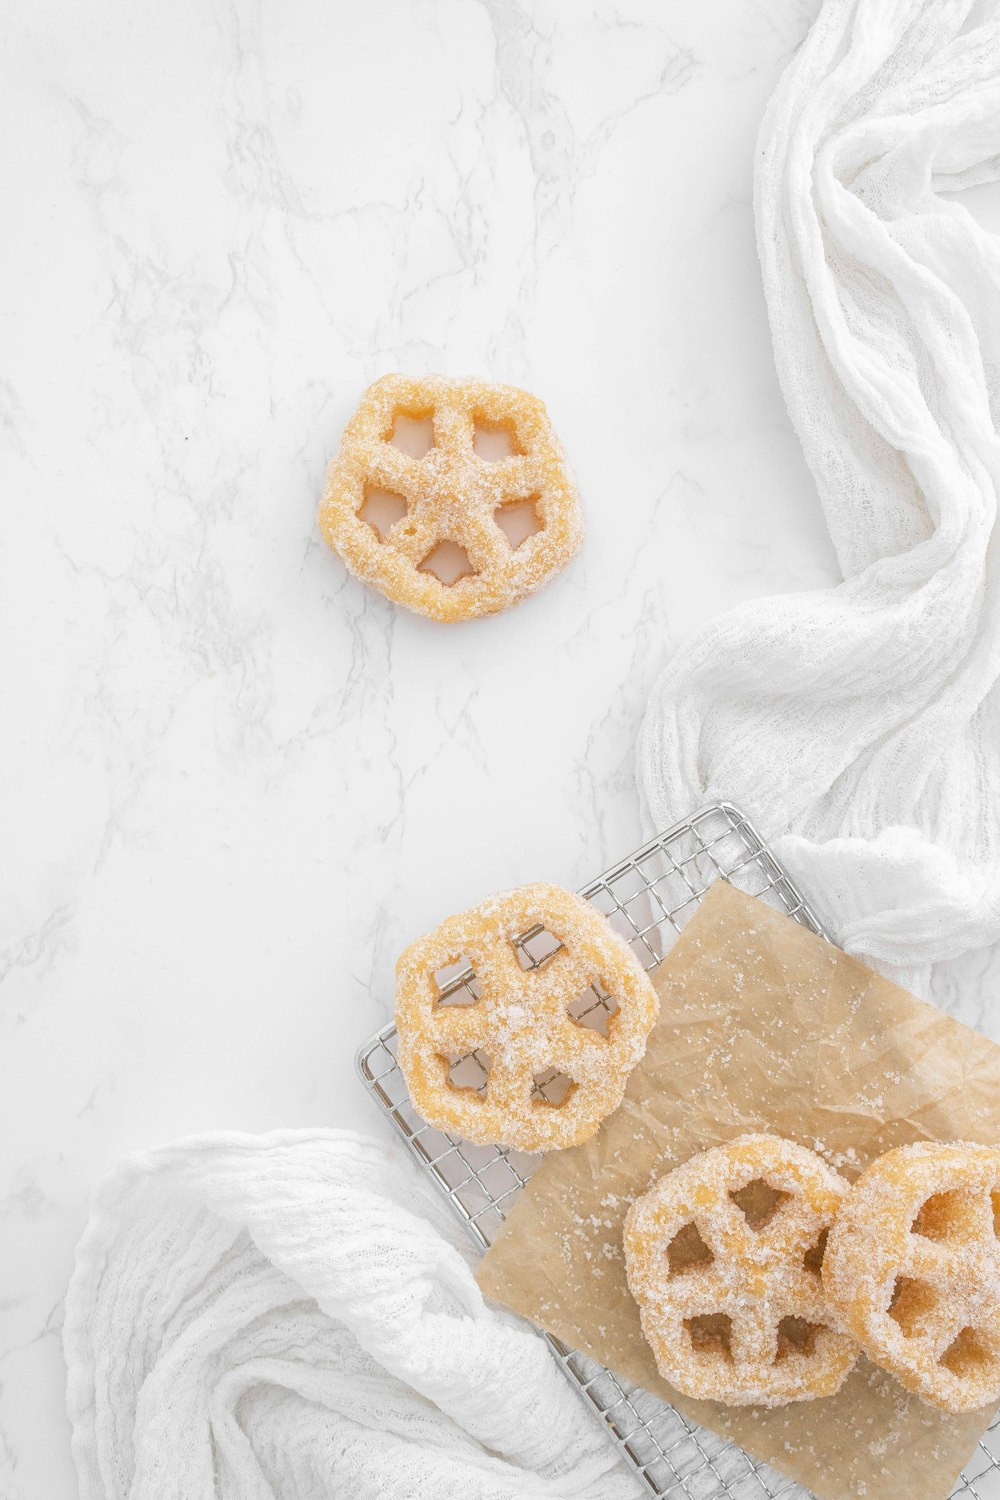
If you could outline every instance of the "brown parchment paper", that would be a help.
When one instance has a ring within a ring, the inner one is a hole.
[[[820,1151],[851,1178],[874,1156],[895,1145],[926,1138],[1000,1142],[1000,1047],[883,978],[756,899],[720,882],[710,891],[655,977],[662,1013],[619,1109],[583,1147],[549,1154],[521,1194],[477,1275],[483,1291],[803,1484],[824,1500],[944,1500],[992,1414],[944,1415],[907,1394],[892,1378],[862,1360],[836,1397],[775,1410],[729,1408],[680,1396],[659,1377],[625,1281],[621,1227],[630,1202],[660,1175],[696,1153],[748,1130],[774,1131]]]

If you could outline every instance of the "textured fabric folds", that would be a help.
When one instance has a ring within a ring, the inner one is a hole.
[[[81,1245],[67,1300],[64,1342],[69,1375],[68,1402],[82,1500],[419,1500],[554,1500],[558,1497],[628,1500],[639,1492],[607,1439],[571,1389],[541,1340],[519,1319],[486,1306],[469,1269],[474,1247],[450,1210],[402,1153],[350,1132],[290,1131],[260,1137],[216,1134],[184,1141],[130,1159],[101,1191]]]
[[[773,96],[759,135],[755,192],[758,245],[778,372],[791,417],[816,483],[844,579],[836,588],[753,601],[706,625],[681,647],[656,685],[640,739],[639,770],[651,822],[661,828],[700,802],[728,797],[758,820],[844,946],[916,988],[926,988],[931,964],[1000,938],[1000,608],[996,516],[1000,463],[1000,248],[964,205],[941,194],[1000,176],[1000,13],[970,0],[829,0]]]
[[[934,962],[1000,937],[1000,582],[995,528],[1000,462],[1000,257],[996,243],[948,192],[1000,174],[1000,13],[970,0],[829,0],[775,93],[761,130],[756,187],[759,250],[781,385],[815,480],[844,578],[836,588],[752,602],[698,631],[664,671],[649,705],[638,753],[649,818],[661,828],[705,800],[732,799],[756,818],[846,946],[917,987]],[[69,1406],[82,1500],[569,1500],[627,1500],[640,1487],[527,1325],[486,1306],[473,1280],[463,1229],[402,1153],[347,1132],[315,1131],[194,1138],[131,1159],[100,1193],[79,1250],[64,1321]]]

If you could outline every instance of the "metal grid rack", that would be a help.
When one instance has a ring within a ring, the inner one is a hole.
[[[605,915],[650,972],[657,967],[711,885],[721,878],[764,900],[822,936],[829,935],[748,819],[729,803],[707,807],[658,836],[588,885],[581,893]],[[655,1497],[696,1500],[806,1500],[806,1490],[705,1429],[696,1426],[671,1407],[549,1335],[543,1335],[567,1377],[603,1423],[616,1446]],[[495,1147],[474,1146],[427,1126],[412,1107],[396,1058],[394,1025],[373,1036],[358,1052],[357,1065],[366,1088],[484,1250],[493,1241],[511,1203],[541,1159]],[[1000,1419],[998,1415],[953,1491],[951,1500],[1000,1500]],[[547,933],[537,927],[516,940],[524,968],[536,967],[554,949]],[[577,1018],[599,1026],[609,1013],[608,997],[597,988],[580,1003]],[[443,981],[442,998],[475,998],[474,978],[468,969],[456,970]],[[476,1086],[487,1077],[474,1052],[454,1064],[455,1081]],[[559,1084],[553,1079],[538,1086],[542,1092]]]

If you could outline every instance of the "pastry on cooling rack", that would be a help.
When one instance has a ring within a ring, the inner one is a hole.
[[[475,1143],[504,1145],[530,1151],[569,1147],[586,1140],[621,1102],[629,1073],[641,1057],[659,1008],[656,993],[638,960],[595,908],[563,888],[535,883],[491,897],[470,910],[450,918],[408,948],[398,960],[395,1019],[399,1038],[398,1055],[414,1106],[429,1124]]]
[[[498,612],[540,588],[572,559],[582,542],[583,526],[578,497],[543,403],[522,389],[476,380],[453,380],[438,376],[415,377],[386,375],[369,388],[344,433],[339,452],[330,467],[318,521],[326,539],[354,574],[393,600],[438,621],[457,621]],[[391,442],[398,417],[431,418],[434,443],[422,458],[409,456]],[[403,510],[382,535],[364,516],[366,498],[374,491],[389,493]],[[478,427],[506,432],[513,450],[510,456],[491,463],[475,452],[474,435]],[[468,571],[449,585],[433,572],[435,554],[444,542],[463,550]],[[538,530],[513,545],[499,519],[508,508],[532,506]]]
[[[854,1340],[834,1327],[819,1271],[825,1237],[849,1185],[814,1152],[774,1135],[749,1134],[700,1154],[664,1176],[632,1205],[626,1220],[624,1242],[628,1285],[640,1308],[642,1329],[662,1377],[684,1395],[735,1405],[777,1406],[834,1394],[854,1365],[858,1351]]]
[[[871,1359],[893,1373],[904,1386],[938,1408],[957,1414],[1000,1402],[1000,1241],[996,1230],[1000,1213],[1000,1150],[972,1145],[923,1142],[890,1151],[873,1162],[854,1184],[832,1230],[823,1266],[823,1279],[831,1305]]]

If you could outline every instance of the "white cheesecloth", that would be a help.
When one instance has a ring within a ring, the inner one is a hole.
[[[100,1191],[79,1249],[64,1324],[69,1410],[82,1500],[419,1500],[633,1500],[640,1490],[535,1333],[519,1319],[487,1308],[472,1276],[473,1244],[451,1210],[403,1153],[349,1131],[298,1130],[259,1136],[213,1133],[132,1157]]]
[[[844,947],[925,992],[931,964],[1000,938],[1000,645],[996,519],[1000,456],[1000,246],[962,205],[939,194],[1000,177],[1000,10],[962,0],[829,0],[770,102],[758,141],[755,193],[758,244],[778,372],[789,411],[815,480],[844,579],[836,588],[755,600],[706,625],[683,645],[656,684],[641,735],[637,762],[650,821],[662,828],[701,802],[728,797],[758,821]]]
[[[963,0],[829,0],[774,96],[760,134],[756,199],[760,254],[781,384],[819,491],[845,580],[838,588],[753,602],[702,629],[678,654],[659,680],[641,735],[639,766],[650,819],[658,827],[715,796],[737,801],[760,822],[845,945],[918,984],[931,963],[1000,936],[998,613],[995,519],[1000,459],[1000,261],[994,241],[943,191],[996,177],[1000,163],[1000,18]],[[537,1338],[515,1319],[486,1308],[472,1278],[464,1232],[401,1153],[346,1132],[295,1131],[261,1137],[209,1136],[133,1157],[98,1195],[68,1295],[64,1337],[80,1500],[504,1500],[507,1496],[623,1500],[640,1492]]]

